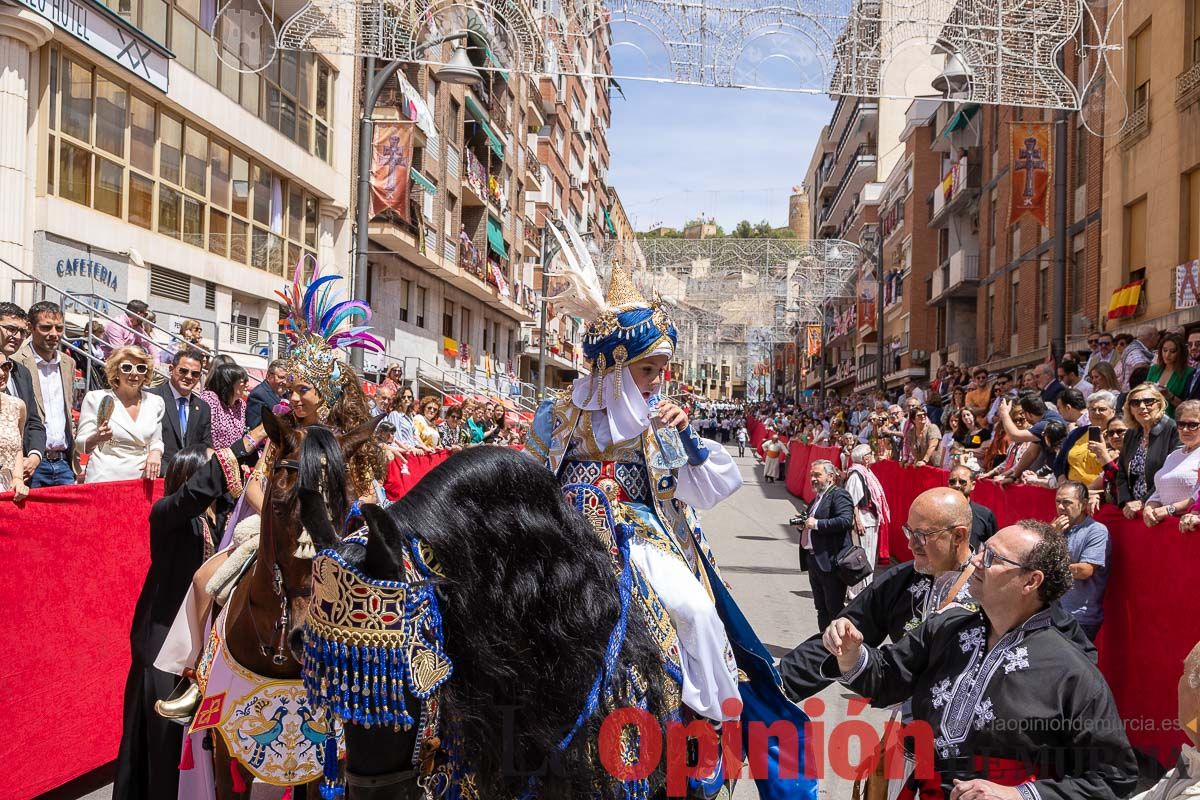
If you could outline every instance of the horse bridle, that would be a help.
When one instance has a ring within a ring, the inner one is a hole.
[[[306,599],[311,598],[313,591],[311,583],[306,587],[296,590],[289,590],[284,580],[282,570],[278,562],[277,553],[272,552],[272,589],[280,601],[281,611],[274,630],[279,636],[278,645],[264,644],[255,626],[255,633],[262,655],[271,657],[273,663],[278,666],[286,664],[289,659],[287,644],[287,637],[290,626],[290,602],[294,599]],[[290,471],[299,471],[300,465],[296,459],[280,459],[275,466]]]

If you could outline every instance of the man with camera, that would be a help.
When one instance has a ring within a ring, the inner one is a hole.
[[[817,494],[801,527],[801,549],[810,551],[807,559],[809,579],[817,612],[819,628],[822,632],[845,607],[846,587],[839,576],[836,560],[840,552],[849,544],[854,523],[854,503],[850,494],[844,489],[837,486],[835,467],[829,460],[816,460],[810,466],[810,481]]]

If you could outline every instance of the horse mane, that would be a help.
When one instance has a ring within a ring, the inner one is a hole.
[[[326,507],[329,520],[336,536],[348,514],[349,504],[345,465],[341,447],[333,432],[327,428],[313,425],[306,428],[299,455],[298,479],[294,491],[302,497],[307,493],[322,499]]]
[[[591,796],[598,789],[604,798],[621,797],[622,785],[600,765],[594,748],[603,718],[627,701],[629,667],[637,671],[649,711],[661,717],[665,708],[661,653],[650,634],[644,613],[631,606],[626,635],[611,685],[613,701],[603,691],[599,708],[563,753],[558,746],[577,719],[605,662],[606,645],[621,612],[618,588],[609,553],[589,524],[564,501],[556,478],[532,457],[503,448],[473,448],[454,454],[386,511],[393,527],[383,547],[374,548],[369,540],[363,566],[373,575],[390,567],[381,561],[398,558],[409,537],[420,537],[433,552],[446,652],[455,666],[452,678],[441,688],[441,713],[447,730],[484,798],[521,796],[530,786],[530,773],[538,773],[537,797],[547,798]]]

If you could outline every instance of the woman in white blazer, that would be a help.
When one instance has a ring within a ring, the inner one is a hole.
[[[126,345],[114,351],[105,362],[105,373],[111,389],[89,391],[82,402],[75,449],[88,456],[84,479],[85,483],[120,481],[144,477],[152,480],[159,477],[163,447],[161,432],[165,406],[160,396],[144,390],[161,379],[155,371],[152,357],[139,347]],[[102,423],[99,418],[100,407],[105,397],[113,398],[112,414]]]

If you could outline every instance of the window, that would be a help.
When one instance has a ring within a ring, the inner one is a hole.
[[[96,68],[80,64],[52,49],[50,56],[50,117],[47,141],[47,192],[239,262],[281,275],[305,253],[314,253],[317,244],[318,200],[258,163],[252,162],[202,128],[129,91],[129,87]]]
[[[459,340],[465,343],[469,342],[471,330],[471,311],[465,307],[460,309],[460,331]]]
[[[332,72],[328,65],[313,53],[279,48],[275,62],[264,73],[264,101],[259,112],[262,118],[284,136],[306,151],[324,160],[329,159],[330,107]]]
[[[454,304],[448,300],[444,300],[442,335],[447,338],[454,339]]]
[[[448,125],[441,129],[448,132],[448,141],[456,143],[460,142],[462,137],[462,126],[459,122],[461,111],[461,105],[456,99],[451,97],[449,105]]]
[[[993,189],[990,194],[989,205],[989,227],[988,238],[989,246],[994,246],[996,241],[996,235],[998,219],[998,193],[996,189]]]
[[[416,287],[415,310],[415,315],[416,325],[421,328],[425,328],[425,317],[427,293],[427,289],[424,287]]]
[[[1049,286],[1048,284],[1049,272],[1047,265],[1043,262],[1039,264],[1038,272],[1036,306],[1038,318],[1040,323],[1045,323],[1049,316],[1049,304],[1048,300]]]
[[[1020,228],[1019,224],[1014,224],[1010,229],[1010,260],[1014,261],[1018,259],[1021,253]]]
[[[1185,260],[1191,261],[1200,257],[1200,168],[1186,174],[1183,179],[1185,193],[1181,211],[1181,229],[1186,232],[1186,245]]]
[[[491,323],[485,318],[483,321],[482,338],[482,352],[489,352],[490,334]]]
[[[412,286],[410,281],[406,279],[400,279],[399,306],[399,318],[401,322],[409,322],[409,317],[410,296],[411,294]]]
[[[1084,237],[1080,235],[1075,238],[1071,262],[1070,308],[1074,309],[1081,314],[1084,307],[1084,287],[1086,279],[1086,250]]]
[[[1132,93],[1132,109],[1139,109],[1148,102],[1150,87],[1151,63],[1151,27],[1148,23],[1142,30],[1130,39],[1129,44],[1130,55],[1128,62],[1131,66],[1130,85]]]
[[[1124,266],[1126,275],[1146,267],[1146,200],[1144,198],[1125,207],[1125,238]]]
[[[1017,335],[1019,328],[1018,322],[1019,316],[1019,275],[1018,271],[1014,270],[1010,284],[1010,304],[1009,331],[1011,335]]]
[[[1188,0],[1187,16],[1189,52],[1187,55],[1190,59],[1191,64],[1200,63],[1200,0]]]
[[[205,281],[205,308],[208,310],[214,310],[216,303],[216,284],[210,281]]]
[[[988,355],[992,355],[993,349],[994,321],[995,311],[995,284],[993,283],[988,285],[987,299],[985,309],[985,345]]]

